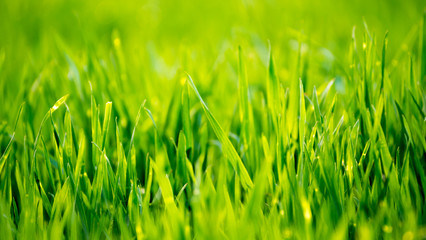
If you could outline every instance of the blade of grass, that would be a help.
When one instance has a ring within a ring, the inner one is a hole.
[[[242,184],[244,188],[252,188],[253,184],[251,179],[241,159],[232,144],[215,118],[203,100],[196,87],[190,75],[188,75],[188,82],[194,91],[202,106],[207,118],[215,133],[222,145],[224,153],[227,157],[233,167],[235,171],[239,176]]]

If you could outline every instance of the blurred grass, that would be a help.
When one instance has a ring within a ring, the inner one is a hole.
[[[353,1],[349,3],[328,0],[324,1],[214,1],[201,1],[182,3],[175,1],[127,1],[123,3],[114,1],[0,1],[0,52],[4,59],[0,74],[2,81],[2,102],[6,103],[0,117],[11,121],[21,102],[25,101],[26,93],[35,83],[42,86],[54,80],[55,90],[50,97],[51,102],[69,92],[70,86],[55,86],[67,79],[80,77],[68,71],[70,57],[78,71],[92,67],[92,57],[102,61],[105,67],[118,69],[120,94],[133,94],[137,105],[144,99],[153,99],[165,109],[172,91],[169,86],[178,69],[182,69],[203,80],[202,85],[208,85],[216,79],[237,74],[234,69],[235,62],[229,61],[238,45],[242,45],[247,53],[251,84],[262,84],[267,57],[268,41],[272,44],[282,80],[287,82],[295,67],[298,51],[298,41],[302,40],[311,50],[308,57],[313,60],[309,63],[316,71],[311,73],[310,85],[346,74],[342,69],[351,41],[352,29],[355,25],[358,33],[358,43],[363,41],[364,21],[368,24],[371,34],[375,34],[380,47],[385,32],[389,31],[388,63],[398,65],[402,55],[411,52],[416,59],[419,46],[416,33],[419,29],[424,5],[421,1]],[[216,84],[213,92],[220,96],[231,79]],[[88,82],[93,76],[81,76],[85,80],[80,81],[87,95],[89,87]],[[224,107],[225,103],[216,99],[218,106]],[[223,113],[230,115],[232,110],[226,109]],[[51,106],[46,102],[40,102],[46,107]],[[136,86],[139,90],[137,95],[133,90]],[[49,71],[60,67],[62,71]]]
[[[216,238],[378,239],[421,239],[426,237],[425,217],[426,167],[426,100],[425,3],[421,1],[337,1],[333,0],[279,1],[46,1],[0,1],[0,210],[2,214],[0,234],[6,238],[136,238]]]
[[[263,68],[260,63],[266,63],[267,53],[267,40],[271,40],[279,66],[290,68],[297,52],[297,44],[291,42],[299,40],[301,34],[316,47],[324,47],[338,60],[342,62],[349,46],[352,27],[356,25],[359,32],[363,31],[363,17],[368,24],[371,32],[378,36],[379,46],[385,31],[389,31],[390,44],[388,54],[389,59],[393,59],[399,51],[406,51],[410,47],[413,33],[420,22],[424,5],[423,1],[353,1],[346,3],[332,0],[320,1],[200,1],[183,3],[176,1],[44,1],[37,2],[25,1],[0,1],[0,44],[7,59],[2,70],[2,78],[17,80],[5,82],[8,86],[4,96],[16,96],[21,78],[30,79],[24,82],[31,84],[48,62],[53,62],[66,69],[67,65],[63,56],[67,54],[77,61],[82,61],[80,68],[87,64],[87,54],[94,54],[102,59],[108,60],[114,42],[111,36],[114,31],[119,34],[125,63],[131,68],[132,79],[149,78],[171,78],[179,66],[190,72],[201,68],[205,74],[221,61],[225,52],[241,44],[256,61],[250,61],[250,69],[254,70],[251,74],[257,76],[263,75]],[[20,71],[16,71],[16,65],[23,66]],[[196,66],[189,62],[198,62]],[[153,88],[153,94],[158,94]]]

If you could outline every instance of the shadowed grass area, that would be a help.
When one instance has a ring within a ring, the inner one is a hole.
[[[45,0],[36,2],[0,0],[0,239],[117,239],[426,239],[426,45],[425,4],[421,1],[365,1],[342,2],[333,0],[267,1],[66,1]]]

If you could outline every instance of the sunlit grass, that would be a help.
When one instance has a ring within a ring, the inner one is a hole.
[[[260,239],[426,239],[426,43],[425,16],[419,2],[372,4],[367,12],[364,2],[342,4],[326,0],[320,7],[311,1],[297,3],[253,2],[206,4],[211,10],[196,3],[129,2],[120,4],[107,1],[98,4],[88,1],[77,5],[45,1],[42,6],[17,2],[0,3],[0,21],[7,20],[0,28],[0,131],[0,239],[64,238],[79,239]],[[398,10],[411,13],[402,22]],[[21,20],[20,11],[28,13],[28,21]],[[380,22],[394,12],[396,19]]]

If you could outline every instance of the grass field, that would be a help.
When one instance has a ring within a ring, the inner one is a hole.
[[[268,0],[218,1],[173,1],[169,0],[125,1],[0,0],[0,239],[352,239],[426,239],[426,25],[425,2],[420,0],[352,1],[323,0],[281,1]]]

